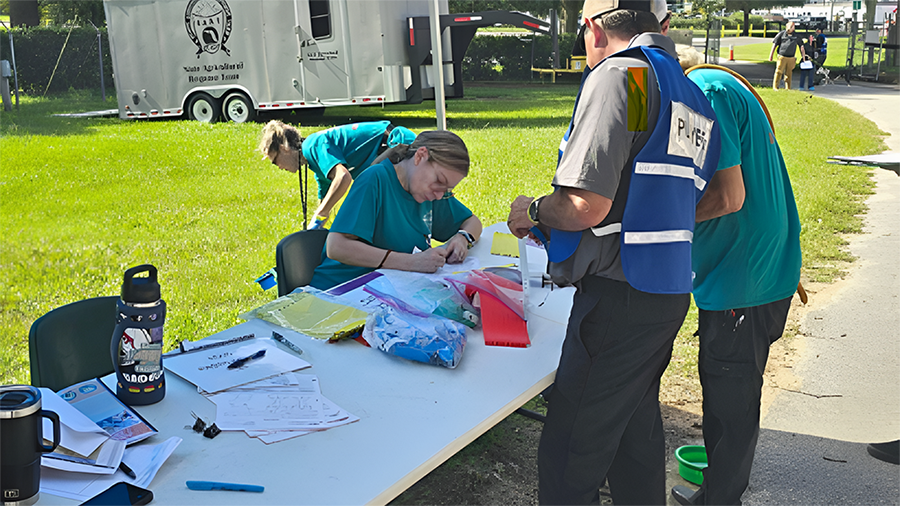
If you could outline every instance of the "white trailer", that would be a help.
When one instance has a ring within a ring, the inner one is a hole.
[[[186,114],[188,118],[211,123],[221,118],[239,123],[253,119],[258,111],[388,103],[417,103],[434,97],[429,18],[429,0],[104,0],[120,116],[124,119],[178,117]],[[547,33],[548,23],[520,13],[500,11],[447,15],[447,0],[438,0],[441,28],[446,97],[462,97],[462,58],[478,27],[504,23]]]

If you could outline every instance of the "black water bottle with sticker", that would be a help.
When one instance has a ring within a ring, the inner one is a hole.
[[[160,296],[160,286],[157,280],[157,269],[153,265],[145,264],[128,269],[124,275],[120,299],[117,304],[117,323],[111,342],[111,354],[116,373],[117,385],[116,396],[127,405],[145,405],[157,402],[165,396],[165,379],[162,361],[163,331],[166,309],[166,305]],[[137,276],[145,272],[147,276]]]

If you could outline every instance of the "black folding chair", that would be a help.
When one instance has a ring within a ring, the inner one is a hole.
[[[111,373],[114,369],[110,351],[111,341],[116,324],[117,296],[106,296],[77,301],[52,310],[39,318],[32,324],[29,334],[29,353],[32,386],[46,387],[56,391],[74,384]]]
[[[317,229],[315,230],[305,230],[293,233],[282,239],[276,247],[276,265],[275,269],[277,278],[278,295],[282,296],[291,292],[296,288],[308,285],[312,278],[314,270],[321,262],[323,250],[328,233],[327,229]]]

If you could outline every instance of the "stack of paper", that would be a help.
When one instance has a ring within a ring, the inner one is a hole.
[[[42,455],[41,492],[84,501],[120,481],[126,481],[141,487],[147,487],[155,476],[159,469],[182,439],[174,437],[158,445],[144,445],[126,448],[126,444],[142,439],[157,432],[150,427],[140,428],[145,422],[121,416],[121,404],[112,396],[113,402],[97,386],[98,381],[92,380],[60,391],[59,395],[42,387],[42,408],[56,413],[60,420],[60,443],[56,451]],[[74,391],[93,393],[81,402],[68,403],[61,396]],[[118,423],[107,424],[110,431],[105,430],[78,408],[89,408],[92,416],[99,416],[101,420],[112,419]],[[43,427],[44,439],[49,441],[53,433],[52,423],[44,418]],[[120,469],[120,463],[124,463],[136,474],[133,480]]]
[[[41,492],[82,501],[89,499],[116,483],[124,481],[147,489],[161,467],[182,440],[177,437],[172,437],[157,445],[142,444],[126,448],[122,461],[128,465],[136,475],[135,479],[130,478],[121,470],[117,470],[112,474],[89,474],[77,472],[69,472],[43,467],[41,471],[41,479],[40,486]]]
[[[42,408],[56,413],[60,420],[60,444],[54,452],[42,456],[42,466],[67,471],[95,474],[114,474],[121,461],[126,445],[124,441],[112,440],[108,434],[85,415],[49,389],[41,388]],[[52,422],[45,417],[42,422],[45,441],[52,439],[53,429]]]
[[[312,365],[300,358],[297,351],[286,352],[268,335],[272,335],[271,326],[258,319],[252,319],[238,327],[190,344],[184,352],[167,355],[164,363],[167,369],[197,386],[199,391],[217,405],[216,427],[224,431],[244,431],[268,444],[357,421],[357,417],[351,415],[322,396],[317,376],[292,374]],[[259,357],[241,363],[240,367],[228,367],[238,361],[249,357]]]
[[[317,376],[301,374],[286,374],[230,389],[209,397],[217,406],[216,425],[223,431],[244,431],[251,437],[256,437],[268,444],[354,422],[360,420],[322,396]]]

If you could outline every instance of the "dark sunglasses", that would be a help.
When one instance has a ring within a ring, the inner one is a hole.
[[[574,47],[572,52],[572,56],[586,56],[585,33],[586,35],[587,24],[583,23],[580,28],[578,34],[576,38]],[[607,11],[599,14],[590,19],[595,20],[612,11]]]
[[[577,35],[572,53],[572,56],[586,56],[585,35],[586,28],[587,24],[582,24]]]

